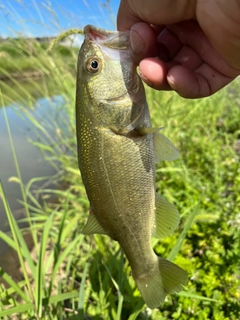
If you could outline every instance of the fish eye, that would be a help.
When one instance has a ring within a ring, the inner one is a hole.
[[[102,67],[101,63],[100,59],[99,59],[95,57],[93,58],[88,59],[86,66],[87,71],[92,74],[99,72],[101,69],[101,65]]]

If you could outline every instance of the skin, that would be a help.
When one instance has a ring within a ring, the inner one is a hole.
[[[120,31],[130,30],[131,48],[131,55],[134,62],[139,65],[141,78],[150,86],[158,90],[175,90],[184,98],[198,98],[212,95],[229,83],[240,74],[240,0],[234,0],[160,0],[122,0],[118,11],[117,24]]]

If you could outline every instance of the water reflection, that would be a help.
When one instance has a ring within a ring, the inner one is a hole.
[[[52,176],[56,171],[43,156],[39,149],[29,142],[29,138],[35,141],[39,141],[39,133],[36,132],[36,129],[26,117],[22,116],[18,108],[19,107],[18,102],[14,102],[5,106],[5,108],[12,135],[14,145],[23,183],[25,184],[31,179],[35,177]],[[3,108],[0,108],[0,179],[3,185],[8,202],[12,211],[15,215],[23,208],[20,202],[18,201],[22,199],[19,183],[9,181],[10,178],[17,175],[12,151]],[[60,123],[63,117],[58,117],[60,113],[62,115],[61,107],[66,103],[62,96],[56,95],[50,98],[46,98],[38,97],[34,104],[34,109],[29,114],[34,116],[40,124],[46,122],[46,128],[49,124],[49,139],[51,139],[53,127],[52,124],[54,122],[60,126],[64,125]],[[6,214],[3,206],[3,202],[0,199],[0,230],[8,231]],[[0,256],[5,252],[7,248],[6,244],[0,240]],[[36,182],[35,187],[40,186]],[[48,123],[50,120],[52,123]]]

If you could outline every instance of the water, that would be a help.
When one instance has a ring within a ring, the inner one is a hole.
[[[26,117],[22,117],[18,107],[27,103],[27,101],[11,101],[11,103],[6,102],[5,109],[10,127],[17,159],[20,170],[23,183],[26,184],[31,179],[35,177],[40,177],[51,176],[55,174],[56,170],[44,157],[40,150],[27,140],[31,139],[38,142],[39,137],[36,133],[36,129]],[[19,202],[22,198],[21,192],[19,184],[15,182],[11,182],[11,177],[16,177],[17,174],[10,142],[10,138],[7,129],[3,107],[0,107],[0,178],[8,201],[13,214],[17,217],[23,206]],[[56,122],[58,121],[59,108],[64,104],[64,100],[62,96],[56,94],[50,98],[41,97],[40,89],[37,95],[35,91],[35,98],[33,102],[34,109],[29,114],[37,118],[38,123],[44,124],[46,120],[46,128],[48,125],[49,118]],[[2,200],[0,198],[0,229],[5,232],[9,229],[7,225],[7,219]],[[7,249],[7,245],[0,240],[0,257]],[[21,89],[30,92],[29,83],[21,83]],[[34,182],[34,187],[36,188],[40,185]],[[5,97],[9,96],[5,89]],[[49,135],[53,135],[53,132],[49,132]],[[50,112],[53,114],[49,117]]]

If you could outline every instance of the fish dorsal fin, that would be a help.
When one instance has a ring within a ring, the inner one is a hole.
[[[179,223],[180,218],[179,213],[175,206],[158,194],[156,194],[156,198],[155,202],[156,207],[155,214],[155,223],[152,232],[152,236],[155,238],[163,238],[168,236],[172,234],[177,227]]]
[[[107,236],[107,233],[99,223],[98,221],[92,212],[91,212],[88,218],[87,222],[82,231],[82,234],[86,235],[89,234],[106,234]]]
[[[154,132],[153,134],[154,142],[155,160],[158,164],[159,161],[166,160],[171,161],[176,159],[179,157],[179,153],[178,149],[174,146],[170,140],[160,133],[158,132]]]

